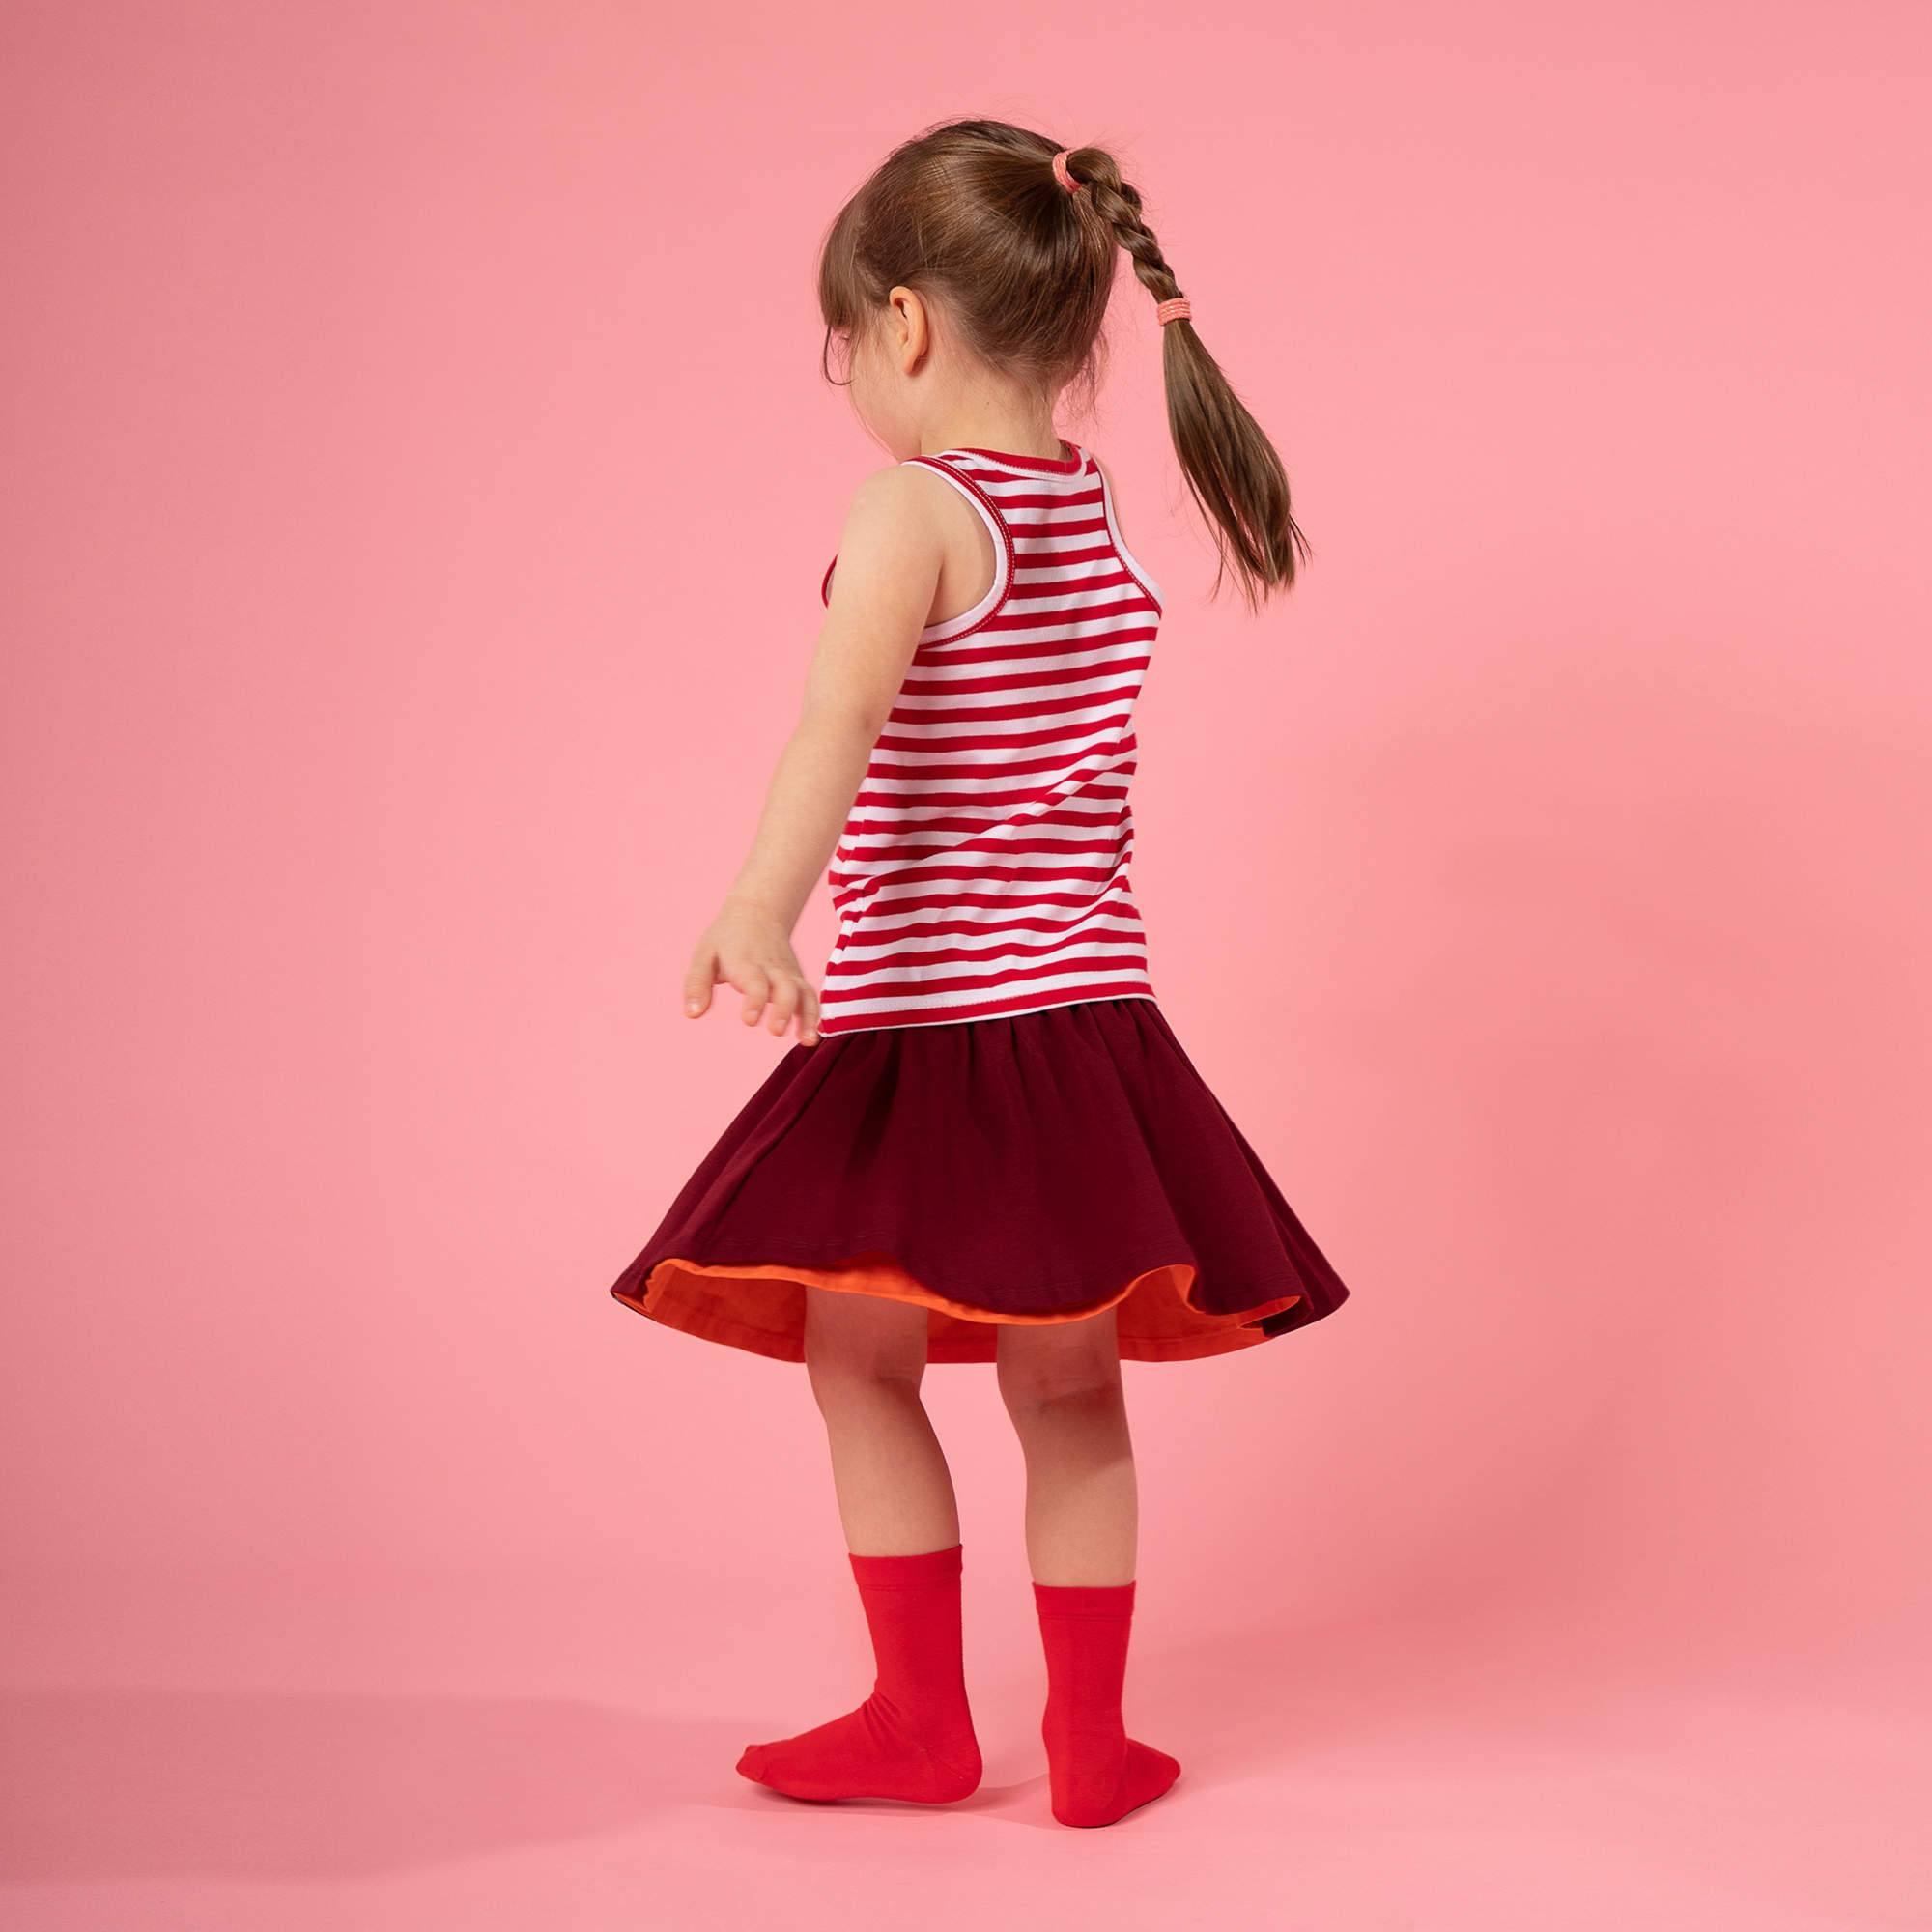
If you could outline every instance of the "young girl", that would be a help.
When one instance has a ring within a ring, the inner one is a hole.
[[[1164,608],[1154,581],[1127,548],[1108,471],[1055,432],[1055,400],[1092,367],[1121,248],[1162,323],[1170,423],[1181,469],[1250,604],[1291,585],[1300,540],[1281,462],[1203,345],[1175,277],[1112,156],[993,121],[941,126],[894,152],[839,213],[823,247],[818,286],[825,324],[864,425],[896,461],[858,488],[820,592],[828,607],[797,725],[781,757],[750,856],[690,958],[684,1010],[699,1016],[721,982],[742,997],[742,1021],[798,1038],[703,1161],[612,1293],[629,1307],[686,1333],[805,1366],[827,1432],[839,1514],[878,1667],[867,1701],[816,1729],[745,1749],[739,1772],[791,1798],[956,1801],[977,1789],[982,1766],[961,1672],[959,1522],[948,1466],[919,1395],[926,1362],[992,1362],[1027,1463],[1026,1539],[1049,1687],[1042,1724],[1054,1817],[1070,1826],[1108,1825],[1170,1788],[1178,1760],[1125,1733],[1122,1698],[1136,1576],[1137,1488],[1119,1363],[1180,1361],[1252,1348],[1333,1312],[1348,1292],[1182,1050],[1156,1005],[1130,879],[1134,705]],[[838,933],[819,992],[802,972],[789,932],[827,861]]]

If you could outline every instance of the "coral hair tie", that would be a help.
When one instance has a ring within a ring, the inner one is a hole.
[[[1067,165],[1071,150],[1062,150],[1053,156],[1051,164],[1055,177],[1063,187],[1070,194],[1078,194],[1086,185],[1072,178]]]
[[[1190,318],[1192,313],[1191,304],[1185,297],[1178,297],[1157,303],[1155,311],[1157,320],[1163,327],[1171,322]]]

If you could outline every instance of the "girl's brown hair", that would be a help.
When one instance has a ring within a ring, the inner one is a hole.
[[[1037,133],[997,120],[971,120],[939,126],[896,148],[842,209],[827,234],[819,265],[819,294],[829,359],[835,340],[854,341],[874,318],[895,284],[936,300],[969,348],[982,359],[1051,390],[1096,372],[1118,250],[1125,249],[1138,279],[1157,303],[1179,296],[1179,286],[1142,213],[1142,197],[1104,149],[1072,149],[1065,165],[1081,191],[1068,193],[1051,168],[1059,145]],[[1291,585],[1309,546],[1292,514],[1289,484],[1281,459],[1230,384],[1188,318],[1161,327],[1168,419],[1182,473],[1216,540],[1221,578],[1231,569],[1251,607]]]

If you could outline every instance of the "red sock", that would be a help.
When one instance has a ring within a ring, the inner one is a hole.
[[[1048,1754],[1053,1816],[1065,1825],[1106,1826],[1166,1792],[1180,1772],[1179,1760],[1126,1736],[1122,1717],[1122,1695],[1135,1589],[1132,1581],[1119,1586],[1034,1586],[1050,1687],[1041,1729]]]
[[[965,1798],[979,1786],[983,1767],[966,1697],[962,1661],[961,1588],[962,1546],[909,1555],[867,1556],[849,1552],[878,1664],[874,1690],[863,1705],[838,1719],[788,1739],[748,1747],[736,1766],[745,1776],[795,1798],[820,1800],[869,1797],[935,1804]]]

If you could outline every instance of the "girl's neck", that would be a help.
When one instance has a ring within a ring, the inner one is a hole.
[[[923,429],[921,439],[921,453],[930,455],[948,449],[978,448],[1057,462],[1065,460],[1069,453],[1056,430],[1050,411],[1046,413],[982,407],[945,412]]]

